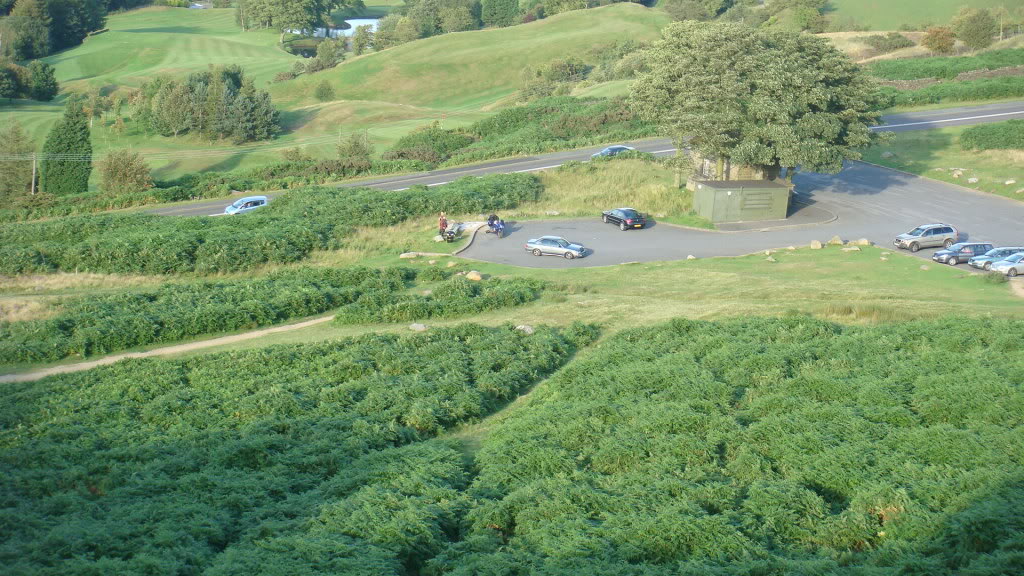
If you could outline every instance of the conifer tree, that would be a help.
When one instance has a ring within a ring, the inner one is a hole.
[[[35,148],[31,139],[16,120],[10,119],[0,131],[0,155],[27,157],[23,159],[0,161],[0,199],[6,205],[17,202],[29,193],[31,187],[32,169],[32,160],[26,156],[32,154]]]
[[[59,86],[54,73],[54,69],[51,65],[41,61],[36,60],[31,62],[28,67],[29,77],[28,95],[31,99],[41,101],[51,101],[57,94],[59,90]]]
[[[58,196],[87,192],[89,179],[92,169],[91,157],[92,153],[88,120],[78,99],[71,98],[65,108],[63,117],[55,124],[48,134],[43,149],[43,158],[41,164],[41,187],[44,192]]]

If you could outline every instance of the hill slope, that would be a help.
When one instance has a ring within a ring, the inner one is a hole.
[[[655,39],[669,19],[664,13],[624,2],[598,9],[574,11],[529,24],[514,27],[443,35],[407,44],[347,62],[337,68],[276,86],[272,91],[274,98],[289,102],[311,102],[314,87],[325,79],[331,83],[339,100],[377,100],[447,109],[478,108],[494,102],[517,90],[523,68],[572,54],[580,55],[619,40],[632,39],[640,41]]]
[[[1013,3],[1002,0],[903,0],[896,2],[889,0],[830,0],[828,13],[832,18],[843,21],[851,19],[858,24],[866,26],[868,30],[895,30],[904,25],[917,26],[929,24],[946,24],[963,5],[991,9],[1002,4],[1011,9]]]

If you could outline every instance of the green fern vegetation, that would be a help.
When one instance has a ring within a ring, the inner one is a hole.
[[[472,282],[460,276],[439,284],[430,295],[407,295],[406,290],[417,286],[417,276],[427,283],[452,276],[450,272],[440,269],[347,267],[339,269],[323,268],[298,268],[249,279],[164,284],[155,289],[73,299],[60,307],[60,313],[46,319],[0,324],[0,365],[58,360],[68,356],[94,356],[138,346],[234,330],[249,329],[325,312],[340,307],[339,323],[395,322],[459,316],[523,304],[538,299],[543,289],[543,282],[520,278],[494,279]]]
[[[582,326],[561,332],[544,328],[529,336],[509,328],[463,326],[411,337],[376,335],[316,345],[283,346],[187,361],[145,360],[8,388],[0,414],[0,492],[1,560],[6,574],[307,574],[404,575],[440,549],[457,529],[471,472],[461,453],[450,442],[431,442],[440,432],[491,413],[567,361],[578,346],[589,343],[593,331]]]
[[[978,70],[987,70],[1024,65],[1024,49],[1004,49],[985,52],[970,56],[931,57],[925,58],[880,60],[871,63],[866,66],[868,73],[875,77],[887,80],[908,80],[934,78],[941,79],[953,79],[960,73]]]
[[[1024,120],[1008,120],[1010,121],[973,126],[966,129],[960,134],[959,142],[962,150],[1024,150]]]
[[[467,177],[443,186],[411,188],[403,191],[384,191],[367,188],[312,188],[287,194],[257,212],[233,217],[199,217],[185,218],[139,214],[106,214],[77,216],[43,221],[8,224],[0,228],[0,273],[13,274],[42,271],[90,271],[114,273],[164,274],[186,272],[214,273],[249,270],[267,263],[289,263],[303,260],[314,250],[340,248],[351,231],[360,226],[389,226],[413,217],[445,211],[455,214],[471,214],[513,208],[523,202],[536,200],[542,188],[536,176],[521,173],[477,178]]]
[[[617,575],[738,574],[862,574],[997,575],[1018,572],[1024,524],[1024,388],[1024,323],[999,320],[947,320],[868,328],[848,328],[800,317],[708,323],[682,320],[620,334],[565,369],[531,396],[530,403],[490,429],[475,457],[479,473],[466,491],[473,498],[456,541],[428,562],[428,574],[613,574]]]

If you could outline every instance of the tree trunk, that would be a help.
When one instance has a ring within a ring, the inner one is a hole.
[[[715,180],[728,180],[724,176],[723,172],[725,167],[725,160],[724,156],[720,155],[717,158]]]

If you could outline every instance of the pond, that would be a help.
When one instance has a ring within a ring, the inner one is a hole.
[[[362,26],[370,26],[372,31],[376,31],[378,19],[363,19],[355,18],[344,20],[350,27],[346,29],[333,28],[329,30],[325,28],[316,28],[311,35],[307,30],[288,29],[284,31],[288,33],[305,36],[311,36],[315,38],[326,38],[329,33],[330,38],[349,37],[353,35],[357,27]]]

